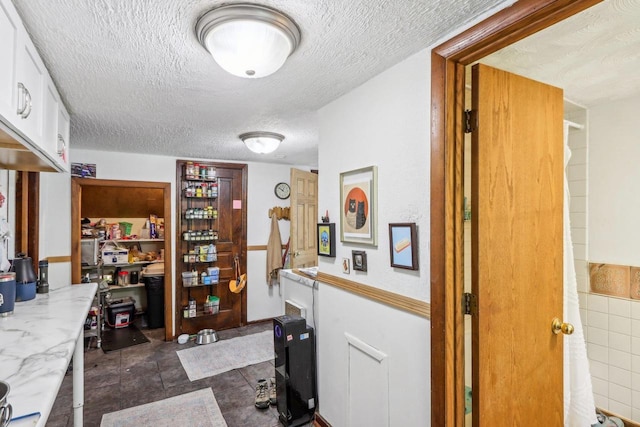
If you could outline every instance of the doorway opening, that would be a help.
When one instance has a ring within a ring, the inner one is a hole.
[[[542,29],[550,26],[599,2],[594,0],[576,1],[547,1],[518,2],[432,50],[431,215],[431,286],[432,321],[431,352],[432,424],[463,425],[465,399],[464,368],[464,318],[462,311],[463,290],[464,210],[462,165],[464,145],[463,124],[465,120],[463,112],[465,84],[465,66]]]
[[[172,302],[173,289],[171,264],[172,256],[171,184],[159,182],[127,181],[79,178],[73,177],[71,181],[71,239],[72,283],[81,283],[83,275],[81,242],[82,236],[82,221],[83,217],[104,218],[148,218],[150,213],[155,212],[164,219],[163,257],[162,270],[164,274],[164,318],[165,340],[173,340],[174,321]],[[127,258],[122,262],[128,262]]]

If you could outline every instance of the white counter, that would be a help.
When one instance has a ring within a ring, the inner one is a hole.
[[[307,276],[300,275],[296,273],[291,269],[283,269],[279,271],[281,277],[285,277],[293,281],[313,288],[316,281],[314,278]],[[316,272],[317,274],[317,269]]]
[[[318,316],[319,298],[317,281],[310,277],[306,276],[300,275],[289,269],[280,270],[280,282],[282,289],[283,298],[282,303],[282,311],[286,314],[286,305],[287,301],[304,308],[306,312],[304,316],[309,326],[315,327],[318,320]]]
[[[13,315],[0,319],[0,379],[10,384],[8,402],[12,404],[14,417],[40,411],[41,417],[36,425],[44,426],[49,415],[77,343],[82,343],[84,323],[97,289],[97,284],[90,283],[53,289],[47,294],[37,294],[35,299],[16,303]],[[83,357],[82,348],[75,355]],[[83,367],[83,359],[77,364]]]

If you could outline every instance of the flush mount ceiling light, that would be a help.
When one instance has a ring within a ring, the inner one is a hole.
[[[271,132],[249,132],[239,135],[239,137],[251,151],[261,154],[271,153],[276,150],[284,138],[283,135]]]
[[[276,10],[264,6],[252,4],[231,4],[214,9],[204,14],[196,23],[196,34],[201,44],[210,52],[214,59],[223,69],[236,76],[248,78],[258,78],[267,76],[278,70],[300,43],[300,32],[296,24],[286,16]]]

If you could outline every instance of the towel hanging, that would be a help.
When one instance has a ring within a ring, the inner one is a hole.
[[[266,270],[267,274],[267,283],[270,287],[274,281],[277,281],[279,270],[283,267],[282,260],[282,244],[277,215],[271,215],[271,227],[270,234],[267,246],[267,266]]]

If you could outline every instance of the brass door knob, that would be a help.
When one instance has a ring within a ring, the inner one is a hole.
[[[569,323],[565,323],[561,322],[558,318],[554,318],[552,321],[552,330],[554,334],[558,334],[561,332],[566,335],[571,335],[574,331],[574,327],[573,325]]]

